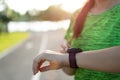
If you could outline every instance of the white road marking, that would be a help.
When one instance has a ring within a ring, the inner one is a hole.
[[[41,73],[39,71],[36,75],[32,76],[32,79],[30,80],[40,80],[40,77]]]
[[[43,51],[47,48],[48,38],[48,37],[47,33],[44,33],[41,40],[40,48],[39,49],[39,53]]]
[[[48,36],[45,32],[42,37],[40,46],[39,53],[40,53],[46,49],[47,48]],[[35,75],[33,75],[31,80],[40,80],[41,73],[39,72]]]

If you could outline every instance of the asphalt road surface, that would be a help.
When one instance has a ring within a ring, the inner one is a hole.
[[[54,50],[55,51],[59,51],[60,47],[60,45],[63,41],[63,37],[65,32],[63,29],[61,29],[54,31],[42,32],[38,32],[32,33],[30,37],[27,39],[21,44],[17,47],[12,50],[13,51],[7,51],[10,53],[4,57],[0,59],[0,80],[73,80],[73,76],[71,77],[67,76],[66,74],[61,71],[63,70],[58,70],[50,71],[42,73],[39,73],[35,76],[33,76],[32,71],[32,61],[35,56],[40,52],[46,49]]]

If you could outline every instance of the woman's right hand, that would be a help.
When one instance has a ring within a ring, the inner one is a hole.
[[[64,41],[61,45],[61,47],[60,52],[63,53],[67,53],[67,49],[71,47],[70,44],[67,43],[67,41]]]

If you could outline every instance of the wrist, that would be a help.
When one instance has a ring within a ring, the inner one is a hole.
[[[63,54],[62,63],[64,68],[65,67],[69,67],[70,66],[69,61],[69,54]]]
[[[76,60],[76,53],[73,53],[69,54],[69,63],[71,68],[78,68],[78,66]]]
[[[71,68],[78,68],[76,57],[76,54],[82,52],[82,50],[78,48],[70,48],[70,50],[69,48],[67,52],[69,53],[69,64]]]

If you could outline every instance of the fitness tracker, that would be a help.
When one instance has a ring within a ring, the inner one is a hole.
[[[76,61],[76,54],[83,51],[81,50],[83,49],[77,48],[70,48],[66,51],[69,53],[69,63],[71,68],[78,68]]]

